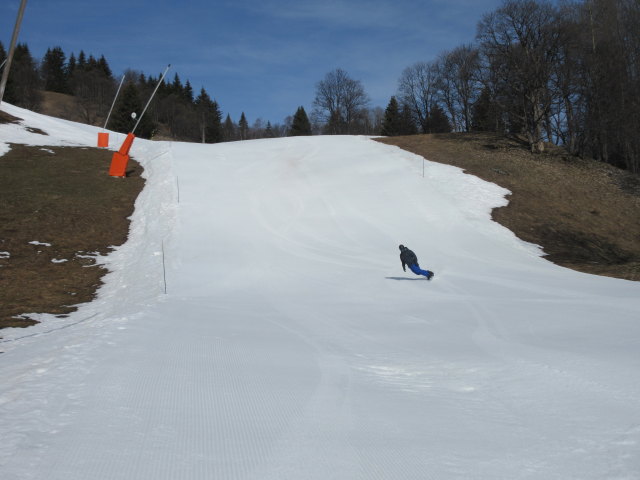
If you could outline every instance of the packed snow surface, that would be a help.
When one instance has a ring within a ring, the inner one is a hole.
[[[3,480],[200,479],[546,479],[640,479],[640,284],[578,273],[547,263],[537,246],[524,243],[489,217],[492,208],[506,204],[507,191],[449,166],[428,162],[422,177],[422,158],[362,137],[304,137],[206,145],[135,140],[131,154],[144,165],[147,184],[137,201],[128,242],[100,261],[111,270],[96,300],[64,320],[42,314],[40,324],[26,330],[3,330],[0,351],[0,476]],[[37,115],[6,105],[2,108],[26,121],[19,125],[0,125],[0,150],[8,151],[10,142],[38,145],[94,145],[97,129]],[[398,245],[402,243],[416,252],[422,267],[436,272],[433,282],[401,270]],[[123,136],[111,133],[111,148],[118,149]],[[49,137],[25,130],[25,126],[45,130]]]

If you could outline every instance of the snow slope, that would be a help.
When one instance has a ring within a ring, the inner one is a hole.
[[[42,323],[27,330],[2,331],[0,363],[0,478],[5,479],[551,479],[640,479],[640,284],[581,274],[545,262],[538,248],[520,241],[509,231],[490,220],[490,209],[504,204],[507,191],[448,166],[428,162],[422,178],[422,158],[362,137],[303,137],[212,145],[135,141],[131,154],[144,165],[147,184],[136,205],[129,241],[102,261],[112,270],[97,299],[65,320],[43,316]],[[44,117],[3,104],[3,108],[51,134],[50,138],[26,132],[19,126],[0,125],[0,142],[94,144],[96,128]],[[423,267],[437,272],[432,283],[401,270],[397,247],[401,242],[416,251]]]

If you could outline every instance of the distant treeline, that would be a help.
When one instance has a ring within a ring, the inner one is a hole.
[[[121,78],[115,78],[105,57],[96,58],[81,51],[77,56],[73,52],[68,58],[60,47],[49,48],[41,61],[37,62],[32,56],[26,44],[17,44],[4,97],[7,102],[36,111],[41,111],[42,91],[56,92],[73,96],[76,116],[88,124],[103,125],[116,94]],[[224,120],[219,104],[211,98],[203,87],[196,96],[189,81],[183,83],[176,72],[172,81],[164,80],[160,85],[155,98],[136,130],[136,135],[145,138],[160,136],[177,140],[208,143],[312,133],[294,123],[301,113],[287,118],[285,125],[274,124],[258,119],[250,126],[244,112],[236,124],[228,114]],[[131,131],[136,121],[130,115],[134,112],[140,115],[145,104],[161,78],[128,69],[125,75],[125,81],[107,127],[125,133]],[[6,50],[0,42],[0,64],[6,57]]]
[[[229,116],[223,121],[219,105],[202,88],[196,97],[188,81],[183,84],[176,73],[172,81],[163,83],[139,134],[149,136],[159,133],[166,137],[190,141],[214,142],[264,137],[322,133],[329,134],[406,135],[420,133],[490,131],[523,137],[533,152],[543,152],[546,142],[564,145],[572,154],[595,158],[640,174],[640,2],[636,0],[564,0],[557,6],[547,0],[505,0],[500,8],[483,16],[478,25],[475,42],[442,53],[433,61],[416,63],[406,68],[399,78],[397,91],[384,111],[381,107],[369,108],[370,100],[361,82],[353,79],[342,69],[333,70],[317,83],[311,122],[302,107],[282,125],[257,120],[250,126],[243,112],[237,124]],[[37,110],[41,89],[71,94],[75,97],[86,122],[94,124],[106,116],[118,83],[104,58],[86,57],[83,52],[67,60],[59,47],[49,49],[40,63],[34,62],[26,45],[18,45],[5,98],[15,104]],[[129,71],[126,85],[109,125],[113,130],[126,131],[132,125],[131,112],[139,112],[159,78]],[[0,43],[0,63],[6,54]]]

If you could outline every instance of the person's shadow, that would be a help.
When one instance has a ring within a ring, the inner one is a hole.
[[[384,278],[393,280],[402,281],[418,281],[427,280],[427,278],[425,277],[416,278],[400,277],[386,277]]]

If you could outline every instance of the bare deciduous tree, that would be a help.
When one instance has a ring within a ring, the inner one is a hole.
[[[313,103],[315,108],[314,115],[316,119],[325,123],[328,128],[328,133],[335,134],[341,134],[356,133],[358,120],[362,119],[362,113],[369,104],[369,98],[361,82],[353,79],[341,68],[328,73],[322,81],[318,82],[316,89],[316,95]]]
[[[398,95],[400,103],[408,106],[411,110],[421,128],[423,133],[428,133],[429,120],[431,107],[437,103],[438,97],[438,70],[436,65],[432,63],[422,62],[418,62],[404,70],[399,80]]]
[[[463,45],[441,56],[439,62],[440,89],[443,102],[447,107],[454,130],[470,131],[472,120],[472,107],[479,96],[482,88],[480,81],[480,68],[479,53],[477,49],[471,45]]]
[[[510,114],[518,117],[521,122],[532,152],[542,152],[544,148],[544,125],[549,113],[550,103],[548,87],[551,79],[553,68],[558,58],[560,49],[559,33],[556,20],[557,9],[548,2],[529,0],[508,0],[496,11],[486,15],[479,24],[478,35],[483,54],[488,58],[488,63],[493,69],[494,78],[499,82],[496,86],[511,103]]]

